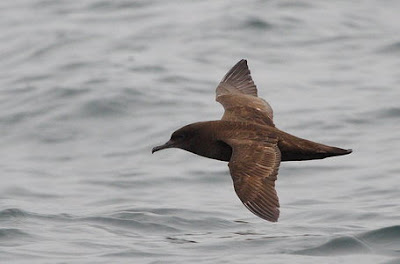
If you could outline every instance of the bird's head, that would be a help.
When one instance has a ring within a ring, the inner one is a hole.
[[[172,133],[170,140],[165,143],[165,144],[158,146],[157,146],[152,149],[152,153],[156,152],[157,151],[169,148],[178,148],[191,151],[190,150],[191,146],[192,146],[193,140],[196,134],[196,130],[191,126],[189,125],[179,129]]]

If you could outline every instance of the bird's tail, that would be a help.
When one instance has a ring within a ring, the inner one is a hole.
[[[350,149],[344,149],[336,147],[326,145],[307,140],[293,136],[289,134],[285,133],[285,135],[278,143],[279,148],[281,152],[281,161],[298,161],[305,160],[322,159],[328,157],[344,155],[350,154],[353,151]]]

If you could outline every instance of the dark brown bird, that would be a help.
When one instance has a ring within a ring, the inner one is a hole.
[[[166,144],[152,148],[152,153],[167,148],[180,148],[201,156],[228,162],[229,169],[233,180],[234,188],[239,198],[248,209],[256,215],[266,220],[276,222],[279,216],[279,202],[275,187],[280,161],[293,161],[310,160],[349,154],[353,151],[321,144],[293,136],[276,128],[273,121],[273,110],[267,102],[257,96],[257,89],[251,77],[246,60],[241,60],[226,74],[216,89],[216,100],[223,105],[225,111],[221,120],[201,122],[190,124],[179,129],[173,133],[170,140]]]

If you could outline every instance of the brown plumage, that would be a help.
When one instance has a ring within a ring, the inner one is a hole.
[[[275,127],[272,108],[266,101],[257,96],[257,89],[251,77],[246,60],[241,60],[226,74],[216,89],[216,100],[222,104],[225,110],[222,120],[201,122],[190,124],[179,129],[173,133],[170,140],[163,145],[153,148],[152,152],[167,148],[180,148],[202,156],[223,161],[227,161],[237,195],[246,207],[256,215],[266,220],[276,222],[279,217],[279,202],[275,187],[280,161],[294,161],[320,159],[328,157],[348,154],[353,151],[325,145],[296,137],[280,130]]]

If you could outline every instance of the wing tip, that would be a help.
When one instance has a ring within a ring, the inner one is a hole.
[[[228,71],[222,79],[220,83],[219,87],[217,87],[217,95],[220,95],[224,93],[232,93],[233,91],[254,96],[257,97],[257,90],[256,86],[253,81],[251,75],[246,59],[241,59]],[[231,88],[223,88],[222,85],[227,84]]]
[[[278,222],[279,217],[280,215],[280,211],[278,207],[272,208],[269,209],[271,210],[266,211],[262,209],[258,206],[257,205],[252,203],[253,202],[246,202],[244,204],[247,209],[255,215],[261,218],[270,222]]]
[[[242,59],[236,64],[246,64],[247,66],[247,59]]]

